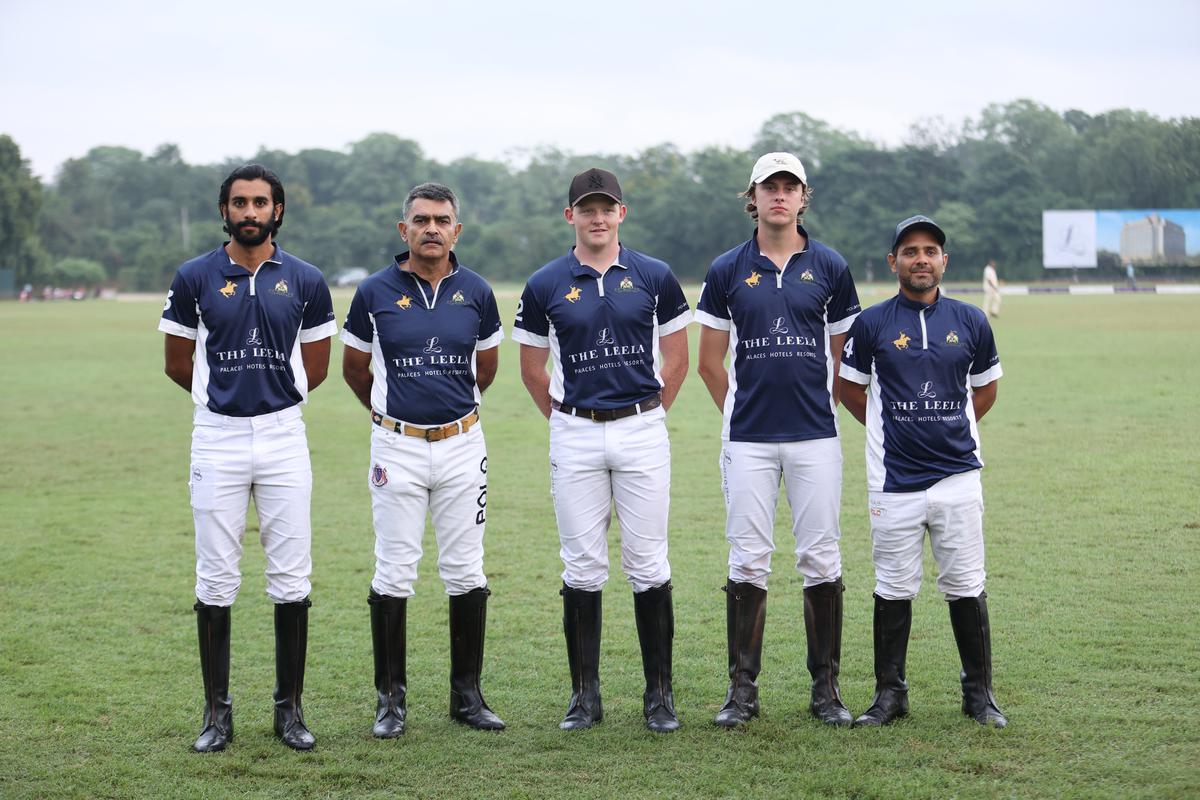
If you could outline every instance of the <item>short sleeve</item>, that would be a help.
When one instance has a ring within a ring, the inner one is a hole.
[[[340,337],[344,344],[362,352],[371,352],[374,338],[374,327],[369,314],[368,305],[363,293],[363,285],[360,284],[353,297]]]
[[[861,310],[860,303],[853,278],[849,268],[843,264],[839,274],[835,280],[833,290],[826,309],[829,328],[830,333],[835,335],[847,332]]]
[[[182,271],[178,271],[174,277],[163,307],[163,313],[157,328],[161,332],[193,340],[197,339],[199,320],[196,289]]]
[[[978,387],[986,385],[1000,378],[1003,374],[998,353],[996,348],[994,334],[987,320],[981,316],[976,336],[976,348],[970,371],[969,381],[972,387]]]
[[[721,280],[717,269],[714,264],[709,269],[701,289],[700,297],[698,301],[695,317],[700,324],[715,329],[728,331],[732,328],[731,317],[728,307],[728,289],[725,283]]]
[[[303,315],[299,339],[302,344],[329,338],[337,333],[336,321],[332,305],[331,295],[327,285],[321,276],[308,281]]]
[[[665,273],[659,287],[655,312],[659,328],[659,338],[665,336],[684,328],[691,320],[690,308],[679,281],[668,268]]]
[[[477,335],[477,341],[476,350],[484,350],[491,349],[499,345],[503,338],[503,332],[494,292],[489,288],[485,291],[480,311],[480,323]]]
[[[519,343],[542,348],[549,348],[549,321],[545,306],[534,289],[527,283],[520,298],[514,324],[513,339]]]
[[[857,316],[851,325],[844,345],[839,373],[841,377],[858,384],[869,385],[873,369],[873,351],[871,335],[861,316]]]

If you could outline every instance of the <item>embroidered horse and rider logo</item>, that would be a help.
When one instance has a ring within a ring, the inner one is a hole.
[[[902,330],[899,337],[891,343],[899,350],[908,349],[911,339],[907,333]]]
[[[565,299],[573,304],[579,300],[581,296],[581,291],[577,286],[572,285],[569,292],[563,297]]]
[[[400,308],[406,310],[410,308],[412,301],[411,297],[405,294],[398,300],[394,303]]]
[[[752,271],[751,275],[743,281],[748,287],[757,287],[760,283],[760,273],[756,271]]]
[[[232,280],[226,279],[226,285],[218,290],[220,294],[227,298],[230,298],[234,296],[236,292],[237,286]]]

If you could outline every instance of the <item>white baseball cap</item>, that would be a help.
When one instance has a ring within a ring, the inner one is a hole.
[[[807,185],[807,179],[805,170],[799,159],[793,154],[782,152],[774,152],[761,156],[754,166],[750,180],[751,184],[757,184],[774,174],[781,172],[789,173],[799,179],[803,184]]]

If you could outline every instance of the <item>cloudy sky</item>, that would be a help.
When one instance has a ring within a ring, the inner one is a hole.
[[[1077,108],[1093,113],[1123,106],[1165,117],[1200,116],[1200,3],[1195,0],[943,2],[694,2],[609,0],[598,2],[421,2],[366,0],[229,3],[48,0],[0,0],[0,132],[13,136],[38,175],[50,180],[61,163],[97,145],[124,145],[148,153],[164,142],[178,144],[187,160],[198,164],[252,155],[261,145],[291,151],[309,147],[340,149],[371,132],[385,131],[416,140],[427,154],[444,162],[464,155],[519,161],[522,150],[547,145],[577,152],[632,152],[667,141],[687,150],[708,145],[748,146],[761,123],[775,113],[799,111],[884,144],[899,144],[914,124],[940,119],[955,127],[990,103],[1028,97],[1058,110]]]

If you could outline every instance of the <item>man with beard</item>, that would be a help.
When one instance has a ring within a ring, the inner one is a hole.
[[[319,269],[281,250],[273,241],[285,215],[284,190],[276,174],[252,163],[234,170],[220,186],[218,209],[232,240],[178,267],[158,327],[165,335],[165,373],[192,396],[195,406],[189,483],[195,528],[197,621],[205,702],[203,729],[192,748],[199,752],[222,751],[233,737],[232,706],[228,691],[230,656],[230,610],[242,581],[239,567],[248,503],[253,495],[266,557],[267,594],[275,605],[276,676],[274,730],[286,745],[298,750],[311,750],[316,740],[304,723],[301,704],[306,654],[311,563],[310,505],[312,474],[300,406],[327,375],[330,338],[336,331],[330,294]]]
[[[438,567],[449,601],[451,673],[450,718],[478,730],[502,730],[505,723],[486,705],[480,687],[489,588],[483,571],[487,486],[487,453],[479,411],[481,395],[496,375],[502,330],[494,293],[482,277],[460,264],[453,250],[461,230],[457,197],[447,186],[424,182],[408,192],[398,229],[409,250],[358,285],[341,336],[344,346],[343,377],[361,403],[371,411],[371,466],[369,476],[375,535],[376,566],[368,597],[370,611],[378,702],[373,736],[392,739],[404,733],[406,724],[406,608],[417,578],[427,514],[431,513],[439,552]]]
[[[573,690],[561,729],[587,729],[603,720],[599,676],[602,592],[609,575],[607,536],[614,504],[621,531],[622,565],[631,584],[646,685],[643,708],[647,727],[662,734],[678,729],[672,690],[673,605],[667,534],[671,461],[665,416],[686,375],[688,359],[687,332],[691,314],[681,287],[666,263],[623,246],[617,232],[627,212],[616,175],[595,167],[575,176],[569,187],[565,219],[574,229],[575,243],[568,253],[537,270],[528,280],[519,303],[513,336],[521,345],[521,377],[538,410],[549,420],[551,487],[560,543],[564,629]],[[545,368],[553,354],[552,374]]]
[[[945,597],[961,661],[962,711],[981,725],[1000,727],[1007,725],[993,694],[990,632],[985,583],[980,444],[977,423],[994,404],[1002,371],[987,315],[977,307],[943,296],[938,288],[948,262],[943,231],[932,219],[918,215],[900,222],[895,231],[887,261],[899,280],[899,294],[862,312],[849,331],[840,370],[842,403],[867,430],[866,456],[869,511],[876,579],[874,598],[874,650],[876,690],[871,707],[854,721],[855,726],[883,726],[909,712],[905,667],[913,601],[921,586],[923,541],[927,530],[938,569],[938,587]]]

